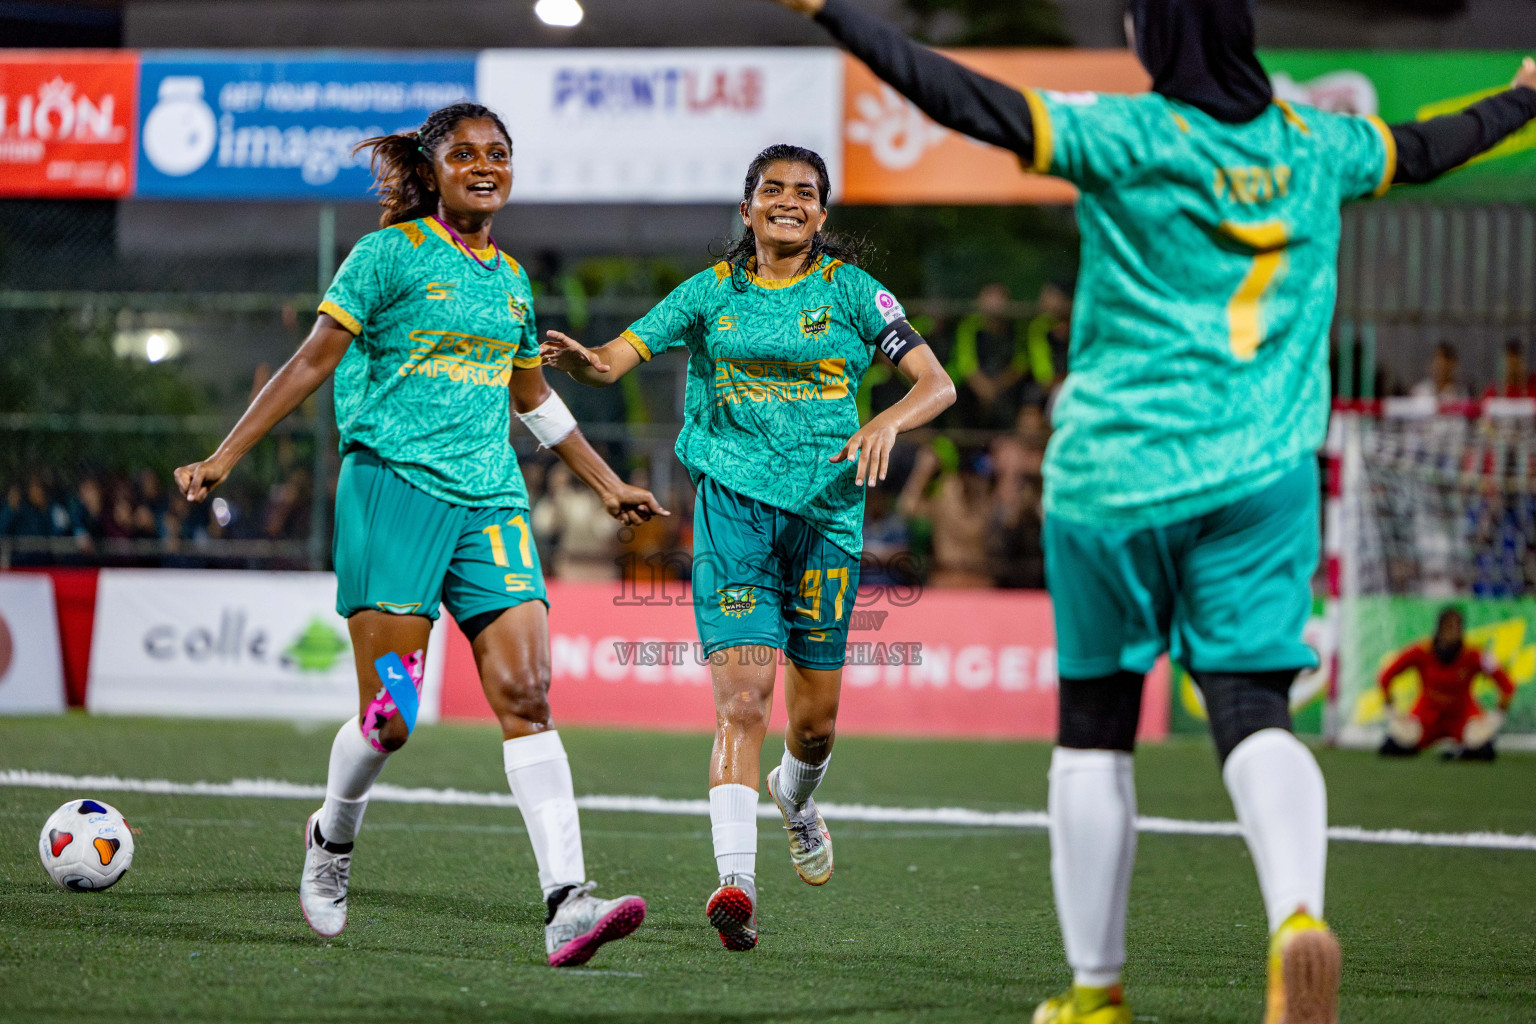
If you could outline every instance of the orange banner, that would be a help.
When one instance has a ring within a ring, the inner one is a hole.
[[[1010,204],[1071,203],[1077,191],[1064,181],[1023,172],[1015,155],[938,126],[855,59],[846,58],[844,82],[844,202],[862,204]],[[1147,91],[1150,78],[1131,51],[1039,50],[972,50],[945,51],[960,62],[1010,85],[1058,90],[1127,93]]]
[[[132,181],[138,59],[136,52],[88,51],[0,51],[0,196],[29,196],[67,198],[121,197],[130,193]]]

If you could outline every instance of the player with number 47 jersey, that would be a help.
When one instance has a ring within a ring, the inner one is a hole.
[[[1153,86],[1142,95],[1065,94],[1009,87],[911,42],[895,26],[860,11],[855,0],[777,0],[816,19],[879,76],[943,125],[1015,152],[1025,168],[1077,184],[1082,248],[1067,379],[1059,398],[1045,464],[1045,552],[1058,644],[1060,728],[1050,779],[1053,882],[1074,988],[1038,1007],[1034,1024],[1127,1024],[1133,1018],[1119,990],[1136,825],[1132,759],[1144,675],[1165,650],[1189,669],[1203,692],[1223,773],[1259,875],[1272,938],[1267,1024],[1335,1024],[1340,947],[1321,919],[1326,842],[1325,789],[1315,758],[1290,732],[1288,686],[1316,657],[1301,640],[1318,553],[1318,449],[1328,417],[1328,334],[1335,300],[1341,204],[1430,179],[1486,151],[1536,117],[1536,62],[1527,59],[1511,87],[1446,118],[1395,126],[1278,101],[1256,52],[1248,0],[1131,0],[1126,30]]]
[[[692,584],[697,625],[712,668],[717,717],[709,799],[719,883],[705,909],[726,950],[747,951],[757,944],[755,871],[759,757],[770,711],[779,651],[787,657],[785,686],[788,723],[783,761],[767,775],[766,786],[784,818],[794,867],[809,885],[826,884],[833,871],[832,838],[811,796],[828,768],[849,624],[858,588],[864,489],[884,479],[895,435],[928,422],[954,401],[953,385],[894,297],[857,265],[857,247],[824,233],[830,180],[821,156],[800,147],[781,145],[764,150],[748,168],[740,212],[746,230],[721,262],[687,280],[618,338],[592,350],[555,331],[543,347],[547,363],[588,384],[604,385],[673,348],[689,353],[684,424],[675,449],[696,487]],[[860,426],[855,395],[873,358],[886,358],[914,383],[906,397]]]

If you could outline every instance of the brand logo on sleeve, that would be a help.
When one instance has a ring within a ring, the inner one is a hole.
[[[881,290],[875,294],[875,303],[884,321],[888,324],[905,317],[905,313],[903,307],[889,291]]]

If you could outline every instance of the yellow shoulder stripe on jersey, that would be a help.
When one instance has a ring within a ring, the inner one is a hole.
[[[433,218],[429,218],[420,222],[445,242],[455,249],[470,253],[482,260],[493,258],[498,250],[493,246],[480,250],[476,250],[466,245],[462,245],[451,235]]]
[[[822,271],[822,275],[827,283],[832,283],[835,270],[839,267],[844,265],[843,261],[833,259]]]
[[[363,330],[361,323],[353,316],[334,302],[326,300],[319,307],[317,312],[327,314],[337,321],[354,336],[360,335]]]
[[[393,227],[401,231],[411,242],[413,248],[419,248],[426,239],[426,235],[417,222],[407,222],[393,225]]]
[[[1311,134],[1311,129],[1299,115],[1288,101],[1276,98],[1275,103],[1281,110],[1286,120],[1305,134]]]
[[[653,356],[653,353],[643,340],[631,330],[626,329],[620,336],[631,345],[641,357],[643,361],[650,361]]]
[[[1191,130],[1189,123],[1183,116],[1176,112],[1170,111],[1172,117],[1176,124],[1183,133],[1190,134]]]
[[[722,282],[728,279],[731,275],[732,270],[730,262],[722,261],[715,264],[712,268],[716,276],[718,282]]]
[[[1397,144],[1390,128],[1378,115],[1368,115],[1367,119],[1376,129],[1382,138],[1385,148],[1385,157],[1383,175],[1378,185],[1372,195],[1379,198],[1387,194],[1391,187],[1396,174],[1398,157]]]
[[[1031,112],[1034,132],[1034,156],[1032,169],[1038,173],[1045,174],[1049,173],[1053,157],[1053,132],[1049,111],[1040,95],[1034,89],[1023,89],[1022,93]]]
[[[503,251],[502,255],[505,260],[514,273],[519,271],[521,269],[518,261]]]
[[[529,369],[536,368],[542,365],[542,356],[533,356],[531,357],[514,357],[513,362],[514,367],[518,369]]]

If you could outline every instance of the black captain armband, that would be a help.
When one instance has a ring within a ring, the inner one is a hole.
[[[926,340],[921,336],[905,317],[901,317],[889,323],[881,332],[876,342],[878,347],[890,360],[895,365],[899,365],[904,356],[916,348],[927,344]]]

